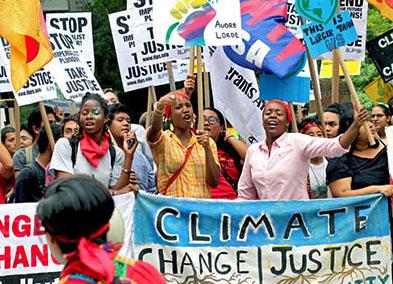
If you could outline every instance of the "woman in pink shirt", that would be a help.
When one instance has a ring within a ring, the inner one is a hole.
[[[368,120],[368,112],[364,109],[354,115],[354,121],[347,131],[342,135],[332,139],[313,137],[297,133],[287,133],[292,115],[288,106],[285,102],[277,100],[271,100],[266,105],[263,111],[263,124],[266,134],[266,139],[249,147],[238,186],[238,193],[239,199],[248,200],[262,199],[265,200],[287,200],[308,199],[307,188],[307,176],[311,158],[320,156],[329,157],[335,157],[340,156],[348,152],[349,147],[356,137],[359,129],[363,122]]]

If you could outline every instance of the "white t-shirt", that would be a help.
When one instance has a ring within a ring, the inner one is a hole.
[[[330,190],[327,185],[326,182],[326,168],[328,163],[326,159],[324,157],[322,163],[317,165],[310,163],[309,173],[311,190],[313,191],[315,197],[313,198],[328,198],[332,197]]]
[[[109,148],[105,155],[100,160],[98,167],[94,168],[86,159],[82,153],[79,145],[76,159],[75,166],[72,165],[72,148],[68,139],[66,138],[62,138],[57,141],[52,157],[50,169],[66,172],[72,174],[83,174],[91,176],[102,183],[105,187],[111,187],[116,184],[121,174],[123,163],[124,165],[124,154],[121,149],[114,145],[116,152],[116,156],[112,172],[111,169],[111,158]]]

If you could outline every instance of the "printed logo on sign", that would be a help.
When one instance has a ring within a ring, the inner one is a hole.
[[[338,5],[338,0],[296,0],[296,8],[301,17],[305,18],[313,22],[324,24],[330,21],[336,13]]]

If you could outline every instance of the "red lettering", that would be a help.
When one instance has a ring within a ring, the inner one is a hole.
[[[48,266],[49,258],[49,249],[47,244],[46,244],[42,246],[42,251],[41,251],[39,246],[37,245],[32,245],[31,248],[31,265],[32,267],[36,267],[38,262],[38,259],[43,266]]]
[[[3,267],[5,269],[9,269],[11,264],[11,250],[10,246],[4,246],[4,254],[0,254],[0,267]],[[1,265],[2,261],[4,264],[5,265]]]
[[[11,216],[7,215],[3,217],[5,218],[4,219],[3,223],[0,219],[0,231],[4,237],[5,238],[6,238],[10,237],[10,233],[9,226],[10,228],[10,223],[9,221],[10,217]]]
[[[20,215],[16,217],[12,225],[12,230],[15,236],[18,237],[26,237],[30,235],[31,227],[31,220],[29,216],[25,215]]]
[[[43,235],[45,235],[45,231],[44,227],[43,227],[41,222],[37,215],[35,215],[34,218],[34,233],[33,231],[34,236]]]
[[[12,268],[16,268],[18,265],[22,265],[24,267],[28,267],[29,263],[23,246],[17,246],[15,256],[15,260],[14,260]]]

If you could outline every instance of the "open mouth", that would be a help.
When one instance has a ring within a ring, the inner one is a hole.
[[[187,114],[183,116],[183,119],[188,122],[192,121],[191,120],[191,115]]]
[[[90,128],[94,128],[95,127],[95,123],[93,122],[86,122],[85,124],[85,128],[90,129]]]
[[[269,120],[267,124],[269,128],[274,128],[278,126],[278,121],[274,120]]]

